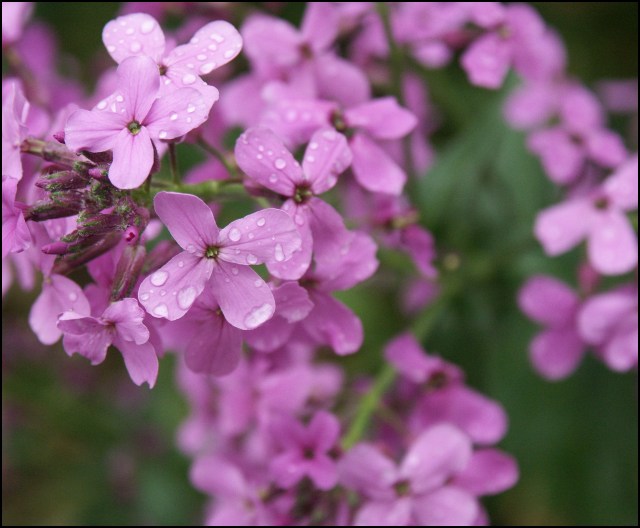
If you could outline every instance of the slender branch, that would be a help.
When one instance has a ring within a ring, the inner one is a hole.
[[[197,144],[204,150],[208,153],[212,155],[220,161],[223,165],[231,177],[234,178],[239,179],[240,177],[235,163],[230,162],[226,155],[218,150],[218,149],[211,145],[202,138],[199,139]]]

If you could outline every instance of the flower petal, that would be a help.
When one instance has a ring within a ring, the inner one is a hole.
[[[413,503],[414,513],[419,525],[426,526],[472,526],[479,513],[479,505],[476,499],[468,493],[458,488],[452,486],[448,486],[437,490],[425,496],[417,498]]]
[[[240,360],[242,347],[242,334],[239,330],[228,324],[224,317],[220,315],[215,315],[207,321],[206,326],[202,325],[197,332],[190,340],[185,353],[185,360],[188,367],[193,372],[217,376],[221,376],[231,373],[238,365]]]
[[[482,449],[474,452],[469,463],[465,469],[454,478],[453,485],[462,488],[474,495],[492,495],[500,493],[512,487],[517,481],[519,477],[518,465],[513,457],[497,449]]]
[[[125,117],[113,112],[91,111],[80,109],[72,113],[67,120],[65,127],[65,143],[68,148],[75,152],[86,150],[93,152],[102,152],[112,149],[120,132],[126,128],[127,123]]]
[[[227,321],[233,326],[242,330],[250,330],[256,328],[272,317],[275,311],[275,300],[268,286],[253,269],[247,266],[238,266],[224,262],[219,262],[215,268],[211,278],[212,282],[211,288]]]
[[[399,499],[382,502],[369,502],[364,504],[356,514],[354,521],[354,526],[406,526],[410,525],[411,517],[411,500],[407,498]]]
[[[125,59],[117,69],[121,94],[124,98],[125,112],[127,118],[142,123],[145,119],[153,103],[156,99],[160,86],[160,76],[156,62],[148,56],[138,56]]]
[[[175,241],[185,250],[197,256],[204,256],[207,246],[216,246],[219,232],[211,209],[199,198],[193,195],[173,192],[159,192],[154,199],[154,208],[161,221],[166,225]]]
[[[312,137],[305,153],[302,165],[304,178],[310,182],[312,191],[316,194],[324,193],[335,186],[339,175],[347,169],[351,163],[352,156],[345,137],[330,127],[316,132]]]
[[[588,200],[580,199],[574,199],[548,208],[539,213],[535,222],[534,233],[548,255],[555,256],[564,253],[578,244],[586,237],[590,230],[593,222],[594,212],[592,205]]]
[[[576,293],[566,284],[552,277],[537,275],[529,279],[519,292],[518,301],[520,309],[529,317],[537,322],[548,326],[559,327],[569,324],[576,315],[579,304],[579,299]]]
[[[362,134],[357,134],[350,139],[350,146],[353,156],[352,168],[357,182],[369,191],[396,195],[401,193],[407,178],[405,172],[375,143],[370,139]]]
[[[126,128],[120,131],[113,146],[113,161],[109,170],[109,179],[113,185],[121,189],[133,189],[139,187],[148,177],[154,163],[154,148],[149,133],[143,126],[136,135],[131,134]]]
[[[219,236],[220,260],[241,265],[253,265],[268,262],[283,262],[290,258],[292,254],[300,248],[301,244],[300,234],[293,221],[287,213],[278,209],[269,208],[246,216],[231,223],[221,230]]]
[[[361,104],[370,99],[371,95],[370,84],[368,78],[360,68],[351,62],[331,53],[327,53],[315,58],[313,65],[315,80],[320,97],[328,101],[335,101],[343,107],[349,107]],[[307,5],[317,5],[315,2]]]
[[[610,210],[606,211],[599,211],[594,215],[593,224],[589,236],[587,248],[590,262],[596,270],[605,275],[617,275],[630,272],[636,268],[638,261],[638,247],[637,236],[630,222],[622,212],[617,210]]]
[[[509,68],[512,56],[511,43],[503,39],[494,32],[489,32],[474,41],[467,49],[461,57],[461,63],[468,76],[471,83],[477,86],[493,89],[499,88],[503,83]]]
[[[155,349],[150,342],[139,344],[129,341],[117,337],[113,344],[122,354],[129,375],[134,383],[139,386],[146,382],[150,388],[154,387],[157,378],[159,365]]]
[[[172,258],[169,262],[146,278],[142,283],[138,291],[138,298],[140,302],[149,313],[155,317],[164,318],[172,321],[183,317],[191,307],[198,296],[202,293],[214,267],[214,260],[200,257],[186,252],[182,252]]]
[[[371,136],[378,139],[395,139],[402,138],[413,130],[417,124],[417,120],[414,114],[399,105],[395,97],[385,97],[372,100],[350,109],[345,112],[345,117],[349,126],[363,129]]]
[[[149,130],[151,137],[163,140],[175,139],[186,134],[199,126],[207,120],[211,108],[217,98],[208,97],[198,90],[193,88],[179,88],[168,93],[154,102],[144,122],[145,127]]]
[[[240,52],[242,48],[242,38],[234,26],[224,20],[218,20],[207,24],[195,33],[189,43],[177,47],[170,52],[163,63],[170,69],[174,66],[185,68],[190,64],[194,65],[193,70],[197,75],[206,75],[234,59]]]
[[[262,127],[255,127],[248,130],[237,140],[235,148],[235,155],[238,165],[248,177],[259,184],[284,196],[290,197],[294,196],[296,185],[303,183],[302,169],[282,142],[270,129]]]
[[[339,468],[340,472],[340,482],[348,488],[361,493],[375,500],[389,500],[396,496],[392,487],[398,479],[398,472],[395,464],[372,445],[361,443],[355,446],[346,453],[340,462]]]
[[[152,16],[142,13],[133,14],[119,17],[107,23],[103,29],[102,38],[104,44],[111,57],[118,63],[129,57],[139,55],[150,56],[156,63],[160,60],[164,52],[165,46],[165,39],[164,34],[158,23]]]

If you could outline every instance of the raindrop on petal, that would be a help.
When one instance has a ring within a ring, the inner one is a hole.
[[[157,270],[151,277],[151,283],[155,286],[161,286],[165,284],[169,276],[169,275],[166,271],[162,270]]]
[[[169,314],[167,305],[163,303],[156,306],[153,311],[153,314],[159,317],[168,317]]]

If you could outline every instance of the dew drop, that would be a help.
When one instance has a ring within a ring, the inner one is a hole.
[[[304,216],[303,218],[302,214],[299,214],[295,216],[295,223],[300,226],[304,225],[305,221]]]
[[[258,225],[256,226],[263,227],[266,223],[266,219],[263,217],[259,218],[256,223]]]
[[[172,113],[170,117],[170,120],[173,121],[177,120],[178,116],[178,114],[176,113]]]
[[[234,242],[236,242],[240,240],[241,236],[241,234],[239,230],[235,228],[234,228],[230,230],[229,235],[229,239]]]
[[[165,284],[169,276],[167,272],[163,270],[159,270],[154,273],[151,277],[151,283],[155,286],[161,286]]]
[[[273,315],[274,309],[272,305],[264,303],[262,306],[252,309],[249,313],[245,318],[244,322],[247,328],[252,329],[257,327],[269,319]]]
[[[309,144],[309,148],[312,150],[314,150],[318,149],[318,145],[319,146],[317,142],[312,142]]]
[[[179,291],[177,297],[177,301],[178,305],[181,309],[186,310],[193,304],[197,295],[197,291],[192,285]]]
[[[163,303],[156,306],[153,311],[154,315],[158,316],[159,317],[168,317],[169,314],[167,305]]]
[[[237,267],[233,267],[231,270],[232,274],[234,275],[238,275],[239,273],[239,271]]]
[[[209,50],[212,51],[216,51],[217,49],[217,45],[215,43],[211,43],[208,47]]]
[[[277,262],[282,262],[285,258],[285,257],[282,245],[279,242],[275,247],[275,258]]]
[[[118,102],[122,102],[124,101],[124,97],[122,95],[118,95],[116,98],[117,103]]]
[[[148,293],[141,293],[139,297],[141,301],[147,301],[149,298],[150,297]]]
[[[195,253],[196,249],[196,247],[194,245],[190,244],[186,246],[186,251],[192,254]]]
[[[310,163],[316,162],[315,161],[315,157],[313,156],[307,156],[306,160]]]
[[[142,50],[142,46],[138,41],[134,41],[130,46],[131,52],[136,53],[140,52],[141,48]]]
[[[272,183],[276,183],[278,180],[278,178],[276,174],[274,173],[272,173],[269,178],[269,181]]]
[[[167,136],[168,135],[167,131],[165,131],[163,130],[159,132],[158,137],[161,139],[165,139]]]
[[[97,106],[98,109],[101,110],[105,109],[107,105],[107,101],[103,100],[99,102]]]
[[[196,106],[190,103],[189,103],[187,107],[187,113],[191,113],[195,112],[196,108]]]
[[[257,278],[254,282],[254,286],[257,288],[261,288],[264,283],[262,280],[258,279]]]
[[[324,138],[330,141],[332,141],[336,139],[336,132],[333,130],[327,130],[322,134]]]
[[[68,296],[69,300],[73,302],[77,300],[78,297],[76,293],[74,292],[70,292]]]
[[[196,58],[198,58],[196,59],[202,61],[206,60],[207,56],[206,54],[198,54]]]
[[[253,240],[255,237],[254,233],[250,232],[248,235],[248,238],[251,240]]]
[[[264,156],[261,154],[257,154],[256,157],[256,159],[261,160],[262,160]]]
[[[216,67],[216,63],[214,62],[210,62],[202,65],[199,70],[201,74],[205,75],[209,73],[215,69]]]
[[[224,280],[224,282],[228,284],[228,283],[232,282],[231,281],[229,277],[225,277]]]
[[[185,85],[189,85],[194,83],[196,80],[196,76],[190,73],[183,75],[182,81]]]
[[[125,31],[125,34],[129,35],[133,35],[135,31],[134,28],[130,27]]]
[[[248,264],[253,265],[257,263],[258,261],[257,257],[254,255],[250,253],[249,253],[246,258]]]
[[[222,43],[224,41],[224,37],[217,33],[213,33],[211,34],[210,35],[210,39],[213,40],[218,43]]]
[[[263,145],[259,145],[258,148],[258,149],[260,152],[264,152],[264,150],[265,150]]]
[[[184,266],[184,261],[179,261],[177,264],[179,268],[183,268]]]
[[[147,34],[154,30],[155,23],[153,20],[147,20],[141,24],[140,30],[143,34]]]
[[[234,50],[230,49],[226,51],[225,50],[224,56],[227,60],[228,59],[234,56],[235,53]]]
[[[275,160],[274,164],[277,169],[281,170],[285,168],[286,167],[286,163],[284,159],[279,158]]]
[[[111,53],[112,53],[116,51],[116,46],[111,45],[107,47],[107,50]]]
[[[166,296],[167,293],[166,290],[162,289],[164,290],[160,290],[159,294],[163,297]]]

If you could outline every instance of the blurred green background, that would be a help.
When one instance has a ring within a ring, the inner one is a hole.
[[[573,283],[578,252],[552,260],[545,257],[529,232],[536,212],[557,199],[557,191],[544,177],[537,161],[525,151],[523,136],[506,128],[499,113],[506,92],[490,93],[469,87],[456,67],[426,75],[434,101],[448,123],[435,137],[439,161],[410,198],[421,210],[425,225],[434,231],[441,249],[458,253],[464,266],[484,265],[487,273],[450,304],[425,346],[464,367],[471,385],[502,402],[510,417],[510,430],[502,446],[520,461],[521,481],[510,491],[487,501],[493,524],[518,525],[638,524],[637,374],[616,375],[589,357],[570,379],[557,383],[544,382],[530,369],[526,346],[537,329],[518,312],[514,296],[525,278],[534,273],[549,272]],[[130,524],[187,525],[200,523],[204,497],[190,487],[187,477],[189,461],[174,449],[175,433],[188,408],[173,384],[173,357],[163,358],[157,387],[152,391],[132,385],[117,354],[110,354],[105,364],[95,368],[79,357],[67,358],[60,346],[42,347],[28,329],[26,317],[34,295],[12,290],[3,302],[3,524]],[[533,3],[568,45],[571,72],[590,83],[605,78],[637,78],[638,3],[538,3]],[[102,26],[118,11],[118,3],[39,3],[35,16],[55,26],[63,51],[80,59],[88,83],[96,55],[106,61],[100,38]],[[348,363],[350,369],[376,371],[379,346],[404,324],[399,315],[387,313],[398,282],[383,277],[343,296],[363,318],[367,335],[364,349]],[[302,8],[292,3],[284,7],[288,18],[297,23]]]

